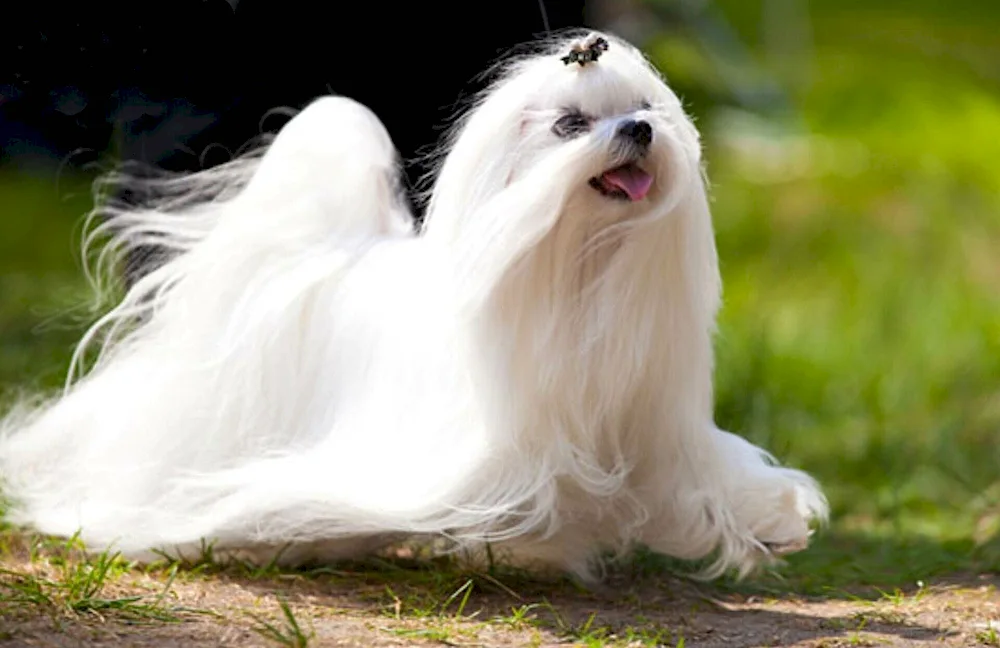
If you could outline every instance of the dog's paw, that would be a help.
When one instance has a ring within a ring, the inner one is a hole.
[[[782,543],[777,543],[764,541],[761,543],[770,554],[776,556],[781,556],[801,551],[807,548],[809,544],[808,535],[806,538],[802,538]]]
[[[774,486],[781,487],[770,496],[757,501],[756,511],[750,520],[750,528],[754,537],[771,555],[782,556],[806,549],[813,534],[813,527],[826,521],[827,513],[826,500],[812,479],[797,471],[782,469],[784,479]]]

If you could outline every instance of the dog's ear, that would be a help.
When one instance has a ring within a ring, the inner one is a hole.
[[[523,142],[525,138],[531,135],[530,129],[541,126],[546,131],[551,130],[551,120],[553,117],[552,111],[543,109],[530,104],[523,108],[520,114],[517,129],[517,135],[519,140]]]
[[[530,107],[529,109],[523,112],[518,123],[517,132],[518,139],[523,140],[526,136],[531,120],[532,120]],[[504,187],[509,187],[513,180],[514,174],[514,170],[512,167],[508,172],[505,180]]]

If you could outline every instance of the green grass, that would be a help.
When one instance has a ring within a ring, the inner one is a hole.
[[[263,637],[275,643],[294,648],[307,648],[314,633],[306,634],[286,600],[279,598],[279,605],[282,615],[281,625],[276,625],[270,621],[258,615],[251,615],[256,623],[254,630]]]
[[[90,556],[85,555],[81,544],[76,537],[60,541],[33,537],[30,552],[32,569],[11,569],[0,566],[0,613],[9,614],[27,610],[29,613],[43,611],[54,616],[95,616],[101,618],[111,617],[132,623],[147,622],[175,622],[181,620],[177,613],[183,610],[168,605],[167,595],[177,574],[176,566],[168,572],[160,591],[144,595],[118,595],[108,591],[110,586],[134,569],[135,565],[125,560],[117,553],[106,551]],[[3,537],[8,541],[13,539],[8,530]]]
[[[789,558],[784,586],[810,591],[876,583],[914,587],[915,581],[957,570],[996,569],[1000,562],[1000,443],[1000,266],[996,252],[1000,247],[1000,77],[993,72],[1000,50],[994,35],[1000,13],[994,4],[961,1],[941,10],[938,3],[809,3],[815,35],[809,48],[774,63],[781,46],[760,36],[763,3],[735,0],[720,3],[753,48],[753,54],[786,91],[789,109],[752,119],[719,105],[719,97],[696,85],[700,49],[682,40],[664,45],[657,59],[671,78],[681,78],[704,129],[726,294],[718,338],[717,415],[720,423],[773,450],[779,457],[818,476],[832,500],[833,524],[808,552]]]
[[[916,596],[923,584],[959,572],[1000,570],[1000,219],[1000,67],[1000,9],[993,3],[917,1],[908,3],[810,2],[815,37],[806,51],[760,37],[761,1],[727,0],[718,3],[751,45],[753,59],[785,89],[786,101],[771,114],[751,118],[731,109],[726,91],[700,46],[679,36],[650,50],[688,100],[705,134],[725,292],[718,339],[717,410],[718,421],[820,478],[831,501],[834,518],[808,551],[790,557],[786,565],[747,583],[723,581],[719,587],[744,591],[870,598]],[[0,394],[60,385],[72,344],[81,329],[85,294],[75,252],[78,220],[88,207],[87,178],[7,176],[0,176]],[[467,613],[470,593],[499,585],[452,570],[368,566],[360,574],[385,586],[375,596],[387,615],[437,618]],[[0,598],[76,611],[122,609],[138,615],[151,602],[102,598],[103,584],[122,564],[113,556],[49,580],[2,575]],[[608,628],[597,618],[584,625],[560,621],[534,596],[498,619],[515,626],[542,615],[566,636],[588,644],[640,630]],[[260,626],[278,643],[303,646],[308,639],[289,611],[281,622]],[[693,567],[645,554],[630,567],[639,576],[693,571]],[[308,577],[350,578],[340,567]],[[269,578],[274,570],[264,567],[248,577]],[[982,642],[998,645],[993,631]]]
[[[997,629],[991,626],[977,634],[977,639],[983,646],[1000,646],[1000,633],[998,633]]]
[[[81,217],[91,206],[89,183],[86,177],[62,177],[6,173],[0,175],[0,401],[15,391],[30,391],[55,387],[62,384],[71,350],[86,322],[88,294],[81,270],[79,247]]]

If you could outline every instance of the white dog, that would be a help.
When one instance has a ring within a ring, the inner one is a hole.
[[[811,477],[776,465],[764,451],[713,425],[712,336],[721,287],[696,131],[673,93],[637,49],[614,38],[593,34],[546,44],[541,52],[513,61],[456,128],[431,194],[424,231],[418,235],[396,192],[396,156],[389,136],[371,111],[343,97],[318,99],[289,122],[263,154],[162,184],[169,196],[148,210],[102,209],[117,235],[106,255],[140,243],[173,248],[174,258],[139,281],[81,342],[75,366],[100,335],[103,352],[95,366],[53,403],[7,415],[0,444],[0,467],[11,520],[51,535],[80,534],[91,547],[113,546],[141,560],[152,549],[187,553],[208,541],[221,551],[292,563],[352,557],[406,536],[447,538],[456,547],[506,549],[513,560],[589,575],[599,555],[640,546],[685,559],[716,555],[715,573],[732,566],[744,572],[772,556],[806,547],[812,521],[826,517],[826,502]]]

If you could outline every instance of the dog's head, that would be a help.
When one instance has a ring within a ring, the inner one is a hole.
[[[698,135],[676,96],[637,48],[613,37],[593,33],[560,39],[543,47],[542,52],[505,64],[500,77],[458,127],[431,199],[429,227],[436,227],[435,218],[448,221],[473,219],[475,212],[504,190],[516,188],[529,203],[531,192],[547,194],[546,206],[555,207],[556,217],[597,220],[608,224],[637,218],[665,216],[700,179],[700,145]]]

